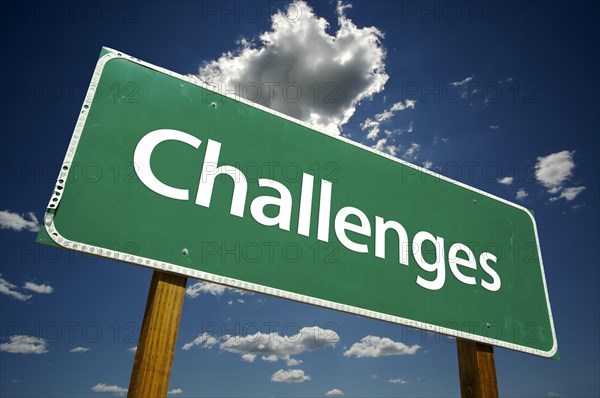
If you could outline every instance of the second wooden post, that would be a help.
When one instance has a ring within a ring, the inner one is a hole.
[[[463,339],[457,338],[457,345],[461,394],[462,398],[498,398],[498,391],[494,355],[492,346]]]
[[[150,287],[142,326],[128,391],[128,398],[166,397],[168,389],[171,366],[174,354],[176,341],[187,280],[186,277],[171,274],[159,271],[154,271]]]

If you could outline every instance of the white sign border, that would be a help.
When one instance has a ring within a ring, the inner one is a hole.
[[[154,269],[199,279],[239,289],[247,290],[371,318],[437,333],[493,345],[548,358],[554,356],[558,350],[554,324],[547,288],[536,223],[530,211],[524,207],[418,166],[381,152],[341,136],[332,134],[269,108],[216,89],[191,76],[184,76],[109,48],[103,47],[106,54],[99,58],[82,107],[46,213],[44,217],[44,225],[50,237],[55,243],[63,248],[143,266]],[[115,59],[122,59],[135,63],[261,110],[349,144],[464,188],[514,207],[527,213],[534,227],[536,242],[553,341],[553,345],[550,351],[544,351],[524,346],[409,319],[316,298],[235,279],[221,276],[143,257],[73,241],[65,238],[57,230],[54,224],[54,212],[60,203],[61,196],[68,179],[68,173],[72,163],[104,67],[109,61]]]

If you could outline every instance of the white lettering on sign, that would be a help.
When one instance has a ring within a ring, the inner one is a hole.
[[[455,243],[450,246],[446,260],[443,238],[424,231],[416,232],[409,247],[408,232],[397,220],[385,220],[376,214],[374,232],[367,215],[356,207],[344,206],[335,213],[333,227],[338,241],[349,250],[359,253],[370,253],[366,238],[374,239],[375,256],[383,260],[386,256],[386,233],[391,230],[398,236],[398,264],[409,266],[409,251],[420,268],[428,273],[427,277],[417,276],[416,283],[427,290],[439,290],[444,286],[446,279],[446,263],[455,279],[464,284],[477,285],[476,275],[478,266],[471,248],[461,243]],[[158,179],[151,169],[151,157],[155,148],[164,141],[179,141],[196,149],[200,148],[201,140],[187,133],[169,129],[159,129],[146,134],[138,143],[134,152],[135,170],[141,182],[155,193],[175,200],[189,200],[189,190],[170,186]],[[231,215],[243,218],[247,200],[248,182],[244,174],[238,169],[229,165],[218,165],[222,143],[208,139],[195,200],[196,205],[210,208],[215,179],[219,175],[229,176],[234,182],[230,211]],[[255,221],[262,225],[290,231],[294,204],[291,193],[285,185],[274,180],[261,178],[258,182],[259,187],[267,189],[269,193],[277,192],[275,196],[266,194],[253,198],[250,204],[250,214]],[[310,238],[311,228],[310,222],[313,208],[314,176],[303,172],[299,208],[299,219],[296,233]],[[328,243],[331,226],[331,200],[333,192],[333,182],[321,179],[320,184],[317,229],[317,239]],[[480,268],[488,279],[480,278],[480,286],[489,291],[499,291],[502,279],[489,263],[497,264],[497,256],[484,251],[479,257]],[[434,246],[435,258],[429,261],[424,257],[424,245]],[[267,215],[264,210],[266,206],[278,208],[277,215]],[[347,233],[353,233],[353,240]],[[365,237],[358,242],[358,236]]]
[[[167,129],[163,129],[153,131],[144,136],[139,142],[134,153],[134,163],[136,171],[142,183],[155,192],[159,194],[173,199],[184,200],[189,200],[189,190],[175,188],[167,185],[158,180],[152,171],[150,163],[152,153],[157,145],[162,142],[169,140],[174,140],[186,143],[197,149],[200,145],[201,141],[195,137],[189,134],[180,131]]]

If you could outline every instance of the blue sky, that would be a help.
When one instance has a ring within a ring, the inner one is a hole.
[[[0,395],[8,397],[102,397],[123,394],[127,387],[152,270],[37,245],[35,233],[50,195],[101,46],[111,47],[171,70],[229,84],[237,80],[279,82],[293,70],[306,92],[310,92],[309,62],[322,58],[320,95],[336,88],[341,100],[323,105],[306,95],[297,103],[275,101],[272,106],[288,113],[314,122],[352,139],[522,205],[535,212],[561,357],[557,362],[503,349],[495,349],[500,395],[508,397],[598,397],[599,349],[598,202],[599,63],[598,6],[593,2],[559,2],[484,3],[389,1],[350,2],[351,7],[340,7],[332,1],[296,3],[285,13],[288,2],[131,2],[112,3],[10,3],[2,12],[3,61],[0,65],[1,186],[0,197]],[[459,395],[456,349],[454,340],[399,326],[261,295],[197,285],[189,280],[169,387],[172,396],[315,396],[334,395],[380,397],[412,396],[443,397]],[[246,335],[258,332],[273,333],[272,357],[252,358],[252,349],[223,336],[230,334]],[[291,337],[314,326],[326,331],[326,338],[314,349]],[[319,38],[347,33],[353,39],[328,47]],[[309,43],[299,39],[293,31],[300,25],[315,37]],[[338,70],[327,59],[353,54]],[[237,76],[231,65],[243,66],[244,76]],[[280,9],[279,25],[270,16]],[[195,341],[204,331],[212,337]]]

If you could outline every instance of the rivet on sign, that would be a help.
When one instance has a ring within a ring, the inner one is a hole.
[[[213,101],[212,103],[211,101],[211,107],[215,109],[217,108],[217,103]]]
[[[473,202],[473,204],[477,204],[477,200],[474,199]]]
[[[186,248],[185,247],[182,251],[182,254],[186,256],[189,254],[189,250]]]

